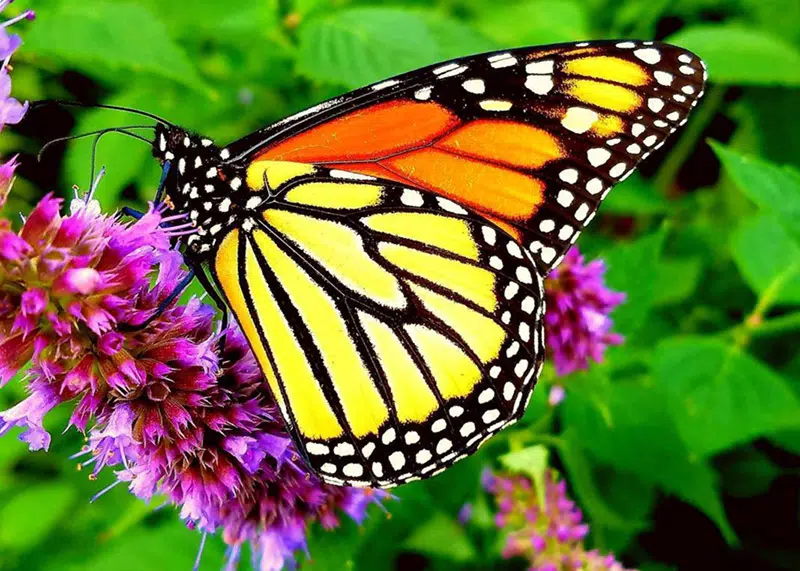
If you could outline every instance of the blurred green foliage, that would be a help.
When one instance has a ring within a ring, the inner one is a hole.
[[[798,489],[800,461],[800,192],[800,3],[790,0],[530,0],[522,2],[459,0],[376,2],[309,0],[159,0],[97,1],[42,0],[32,4],[39,18],[24,31],[26,45],[15,57],[15,94],[28,99],[59,98],[124,105],[151,111],[222,141],[232,140],[281,117],[346,90],[442,59],[498,48],[610,37],[660,38],[696,51],[707,61],[712,87],[683,133],[612,194],[580,248],[608,260],[610,286],[628,293],[628,301],[615,312],[616,329],[626,336],[626,344],[612,348],[606,363],[559,381],[567,387],[567,401],[555,412],[546,404],[547,386],[556,380],[548,369],[519,431],[493,439],[479,454],[432,480],[402,487],[389,505],[390,519],[376,509],[361,529],[350,523],[335,533],[315,533],[310,542],[311,569],[523,569],[522,562],[502,562],[487,500],[480,491],[481,468],[498,463],[523,472],[542,463],[541,444],[564,475],[592,525],[591,544],[615,552],[640,569],[800,568]],[[0,570],[190,570],[200,536],[182,527],[173,511],[143,504],[118,487],[92,505],[87,500],[112,480],[89,482],[67,458],[82,445],[76,436],[56,438],[53,453],[32,455],[12,437],[0,438]],[[3,134],[0,152],[22,151],[25,161],[13,203],[23,211],[46,190],[38,180],[56,180],[33,161],[41,143],[56,136],[139,122],[137,118],[102,110],[69,110],[75,125],[42,124],[32,112],[27,125]],[[98,162],[108,169],[97,194],[107,209],[151,199],[160,172],[146,144],[110,134],[98,145]],[[88,186],[92,144],[76,141],[55,155],[60,191],[65,197],[72,185]],[[219,569],[224,545],[210,540],[201,569]],[[22,396],[18,383],[0,393],[3,409]],[[468,526],[457,524],[456,513],[468,501],[474,510]],[[64,414],[50,423],[57,434],[66,423]]]

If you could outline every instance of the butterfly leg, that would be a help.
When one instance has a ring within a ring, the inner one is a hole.
[[[178,297],[182,293],[195,277],[195,271],[191,267],[190,270],[173,289],[170,293],[157,307],[152,315],[139,325],[131,326],[122,325],[120,328],[126,331],[138,331],[145,328],[163,313]]]
[[[222,353],[225,347],[225,335],[229,322],[229,314],[227,306],[214,285],[208,277],[203,268],[192,264],[191,267],[200,283],[203,287],[222,315],[221,320],[221,328],[222,334],[219,341],[219,352]]]
[[[145,214],[145,213],[126,206],[121,209],[122,214],[133,218],[137,220],[141,219]]]
[[[153,203],[157,205],[161,203],[166,182],[166,179],[170,170],[171,165],[170,161],[166,161],[164,164],[156,195]]]

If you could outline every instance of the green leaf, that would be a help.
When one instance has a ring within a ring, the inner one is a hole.
[[[781,167],[743,154],[712,141],[710,144],[721,161],[727,173],[742,191],[749,198],[761,208],[778,216],[796,239],[800,239],[800,173],[789,167]]]
[[[618,214],[641,215],[649,215],[662,214],[668,211],[671,204],[651,183],[635,173],[630,179],[611,192],[603,203],[601,213],[606,214],[611,213]]]
[[[348,518],[343,518],[342,525],[334,530],[325,530],[318,526],[314,528],[308,543],[308,551],[310,555],[310,559],[305,567],[311,570],[328,571],[339,571],[353,568],[355,558],[364,536],[359,532],[357,524]]]
[[[706,61],[710,80],[717,83],[732,84],[800,86],[800,52],[791,44],[760,30],[745,27],[735,24],[700,24],[687,27],[667,39],[667,41],[693,51]]]
[[[762,214],[743,221],[732,236],[732,251],[734,260],[743,276],[752,289],[763,297],[767,295],[776,303],[800,304],[800,246],[780,223],[776,217],[766,214]]]
[[[656,290],[654,304],[659,306],[675,304],[684,301],[694,293],[698,284],[703,264],[701,258],[664,259],[658,265],[658,282],[659,286]]]
[[[26,456],[29,452],[28,445],[10,434],[0,437],[0,474],[9,466],[16,462],[17,460]]]
[[[356,560],[356,569],[370,570],[383,568],[387,561],[391,561],[402,550],[405,540],[426,517],[436,503],[436,498],[429,492],[425,482],[419,481],[396,488],[392,494],[397,501],[389,501],[386,506],[388,512],[383,518],[378,510],[373,510],[373,514],[368,517],[367,522],[372,528],[366,533]],[[314,571],[312,566],[309,571]]]
[[[616,330],[627,336],[634,334],[646,323],[648,315],[655,299],[659,276],[658,265],[667,231],[663,229],[630,243],[619,244],[607,252],[604,258],[608,266],[607,281],[610,288],[626,293],[628,299],[615,309],[612,315]]]
[[[771,462],[768,456],[751,446],[746,448],[735,450],[719,459],[716,463],[722,474],[723,485],[727,493],[740,498],[747,498],[761,495],[767,492],[773,481],[781,474],[781,470]]]
[[[482,32],[499,43],[507,47],[538,45],[587,39],[589,35],[589,17],[585,3],[567,0],[531,0],[523,2],[506,2],[487,5],[477,14],[476,24]]]
[[[800,168],[800,138],[795,136],[797,126],[795,122],[785,120],[789,116],[793,116],[797,108],[798,90],[778,87],[764,88],[752,87],[746,89],[742,101],[746,110],[752,114],[751,136],[757,143],[763,157],[776,163],[790,165],[796,168]],[[738,145],[740,138],[740,131],[747,127],[747,118],[737,119],[738,126],[736,140]]]
[[[199,549],[201,540],[200,532],[188,530],[185,525],[173,517],[167,522],[154,527],[136,528],[118,538],[101,543],[101,548],[97,547],[95,540],[87,541],[91,546],[87,559],[75,564],[65,567],[63,571],[107,571],[111,569],[118,571],[140,571],[144,569],[166,569],[170,570],[191,569]],[[201,561],[200,571],[218,571],[225,558],[222,540],[216,536],[208,536]]]
[[[650,482],[646,482],[627,472],[618,470],[612,467],[607,467],[596,471],[596,477],[600,491],[608,504],[621,514],[632,522],[649,522],[651,513],[656,503],[657,494],[655,485]],[[610,528],[604,529],[602,533],[604,541],[602,547],[614,552],[623,552],[642,528],[632,525],[629,529]],[[593,525],[596,533],[597,525]]]
[[[581,436],[573,427],[569,427],[559,436],[558,447],[559,454],[569,474],[569,481],[581,503],[589,513],[589,519],[607,527],[622,529],[627,529],[632,525],[641,526],[644,522],[636,522],[618,513],[608,505],[593,479],[592,466],[581,445]]]
[[[234,10],[229,3],[216,0],[192,0],[191,9],[187,9],[187,4],[183,2],[165,2],[161,0],[139,0],[138,3],[143,4],[159,16],[176,35],[196,37],[198,32],[218,41],[232,40],[241,41],[237,33],[257,31],[264,35],[279,23],[278,0],[238,0]]]
[[[689,448],[700,457],[706,457],[757,437],[800,425],[800,403],[787,383],[773,371],[738,348],[716,339],[696,337],[680,337],[665,341],[657,348],[653,368],[657,381],[668,395],[669,406],[681,433]]]
[[[351,87],[357,87],[439,61],[439,47],[428,25],[421,16],[400,9],[376,7],[358,7],[337,12],[309,20],[299,30],[298,70],[313,79]]]
[[[68,64],[76,66],[90,75],[96,75],[99,67],[112,72],[125,71],[157,75],[196,89],[208,89],[183,50],[169,38],[165,25],[148,10],[142,6],[131,3],[67,2],[52,10],[42,10],[37,16],[37,22],[26,36],[26,51],[57,58]]]
[[[536,445],[520,450],[511,452],[504,455],[499,458],[500,463],[506,468],[513,472],[527,476],[534,482],[540,506],[545,504],[545,473],[549,464],[549,458],[548,449],[542,445]]]
[[[75,499],[75,490],[66,484],[56,483],[34,485],[18,490],[0,510],[0,521],[4,522],[0,529],[0,545],[15,551],[25,551],[45,540],[53,531],[68,511]]]
[[[791,452],[796,455],[800,456],[800,427],[798,429],[779,431],[769,437],[779,446]]]
[[[440,476],[426,480],[423,483],[431,497],[435,499],[436,506],[449,513],[455,513],[480,490],[480,475],[492,458],[488,444],[480,450],[450,467]]]
[[[693,457],[682,438],[678,428],[664,406],[665,393],[657,387],[628,384],[605,384],[603,389],[599,382],[594,382],[589,395],[585,390],[573,390],[563,404],[564,422],[574,432],[576,440],[599,461],[618,470],[629,472],[645,482],[652,483],[694,505],[704,512],[717,524],[730,543],[735,541],[735,536],[726,518],[711,469],[706,463]]]
[[[463,527],[458,524],[454,519],[441,512],[437,512],[424,523],[416,527],[404,544],[407,549],[433,557],[443,558],[462,563],[473,561],[477,558],[477,554]]]
[[[496,42],[491,40],[471,26],[437,12],[420,12],[419,14],[426,23],[438,46],[439,59],[453,59],[498,49],[502,47]]]

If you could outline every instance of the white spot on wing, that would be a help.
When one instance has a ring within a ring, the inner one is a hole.
[[[454,76],[459,75],[468,69],[466,66],[459,66],[455,68],[442,74],[437,77],[441,79]]]
[[[573,193],[567,190],[562,189],[558,192],[557,199],[558,204],[567,209],[572,203],[574,199]]]
[[[654,48],[644,48],[633,51],[634,55],[638,58],[646,63],[652,64],[656,64],[661,60],[661,56],[658,50]]]
[[[587,151],[587,157],[591,165],[596,167],[605,164],[611,156],[611,153],[607,149],[603,148],[592,148]]]
[[[554,71],[554,60],[544,60],[542,61],[538,61],[527,64],[525,69],[527,73],[532,74],[552,74]]]
[[[589,130],[598,119],[598,115],[595,111],[581,107],[569,107],[561,120],[561,124],[567,129],[577,134],[581,134]]]
[[[664,101],[658,98],[648,98],[648,105],[649,109],[657,113],[663,109],[664,105]]]
[[[350,463],[343,468],[343,472],[346,476],[351,477],[360,477],[363,473],[363,466],[359,464],[354,463]]]
[[[513,66],[518,63],[517,59],[510,54],[504,54],[504,57],[490,62],[491,67],[498,69],[499,68],[503,68]]]
[[[401,201],[404,205],[418,207],[424,205],[424,200],[422,195],[419,191],[411,189],[404,189],[401,197]]]
[[[441,197],[437,197],[437,201],[442,209],[455,214],[465,215],[469,213],[463,208],[454,202],[448,199]]]
[[[442,66],[436,68],[432,71],[437,76],[447,72],[458,68],[460,66],[456,63],[449,63]]]
[[[480,79],[471,79],[463,82],[462,87],[467,91],[474,94],[483,94],[485,91],[485,82]]]
[[[478,399],[479,404],[486,404],[494,398],[495,393],[492,388],[486,388],[479,394]]]
[[[545,75],[529,75],[526,80],[525,87],[537,95],[544,95],[550,92],[553,88],[554,84],[551,76]]]
[[[576,183],[578,179],[578,171],[575,169],[569,168],[562,170],[559,174],[559,178],[563,181],[572,184]]]
[[[662,85],[666,86],[670,86],[674,79],[673,75],[667,72],[660,70],[654,71],[654,76],[657,82]]]
[[[621,176],[625,172],[627,168],[627,164],[623,163],[619,163],[610,168],[609,175],[615,178]]]
[[[309,454],[314,455],[323,455],[327,454],[331,451],[328,446],[324,444],[313,442],[308,442],[306,445],[306,449]]]
[[[597,194],[603,190],[603,185],[602,181],[598,178],[591,178],[586,184],[586,190],[593,195]]]
[[[340,170],[336,169],[333,169],[328,173],[334,178],[350,180],[376,180],[375,177],[358,173],[354,173],[347,171]]]
[[[483,109],[487,111],[493,111],[500,112],[507,111],[511,109],[513,105],[511,101],[497,100],[482,100],[479,105]]]
[[[417,100],[422,100],[422,101],[430,99],[432,91],[432,87],[428,86],[420,89],[416,91],[414,95]]]
[[[355,449],[352,444],[347,442],[343,442],[334,447],[334,453],[338,456],[350,456],[355,454]]]

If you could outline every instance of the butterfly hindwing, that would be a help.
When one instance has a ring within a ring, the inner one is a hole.
[[[211,272],[248,338],[283,413],[311,468],[325,481],[336,484],[388,487],[433,474],[474,451],[485,439],[522,415],[540,370],[544,353],[542,319],[544,308],[542,279],[532,260],[503,229],[436,193],[342,171],[293,163],[261,161],[247,172],[254,196],[270,197],[237,228],[229,229],[219,243]]]
[[[247,164],[279,160],[323,165],[391,180],[440,194],[485,216],[517,239],[531,252],[540,271],[545,274],[557,263],[588,222],[607,193],[681,125],[704,91],[705,69],[701,59],[685,50],[661,43],[623,41],[583,43],[520,49],[468,57],[417,70],[344,95],[289,117],[230,146],[231,161]]]

